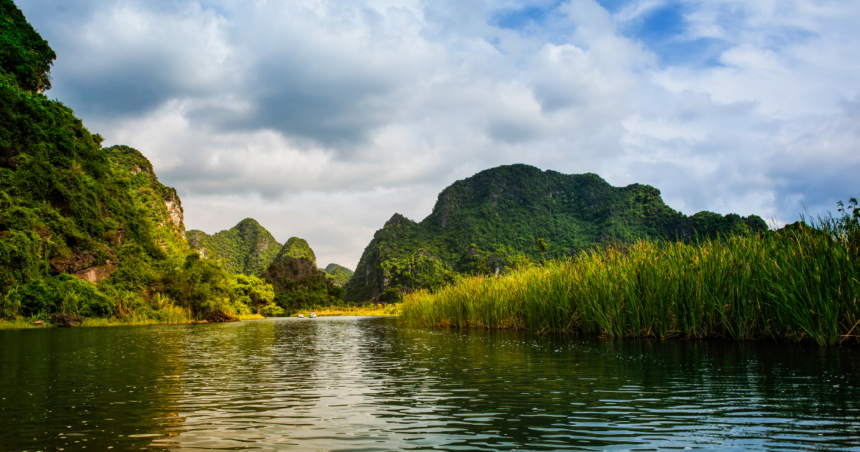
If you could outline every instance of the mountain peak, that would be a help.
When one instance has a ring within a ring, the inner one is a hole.
[[[282,246],[269,231],[252,218],[246,218],[228,230],[224,230],[211,235],[196,230],[188,232],[189,242],[192,248],[208,258],[223,260],[225,269],[232,272],[253,275],[258,275],[273,262]]]
[[[309,261],[316,265],[316,257],[306,240],[296,237],[291,237],[283,246],[277,255],[274,262],[279,262],[288,259],[304,259]]]

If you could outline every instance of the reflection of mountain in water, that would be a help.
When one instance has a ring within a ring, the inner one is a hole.
[[[189,449],[361,450],[458,449],[684,448],[795,449],[824,444],[837,449],[855,448],[860,416],[860,357],[852,350],[757,343],[618,341],[501,331],[405,328],[394,319],[366,318],[275,319],[211,325],[24,331],[0,331],[0,422],[21,428],[0,430],[0,443],[12,450],[72,449],[86,441],[89,450],[150,447]]]

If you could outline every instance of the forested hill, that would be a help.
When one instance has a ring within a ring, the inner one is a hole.
[[[354,273],[353,271],[345,267],[335,263],[331,263],[326,266],[324,270],[334,281],[338,286],[343,286],[347,283]]]
[[[419,224],[397,213],[379,230],[366,248],[352,277],[346,286],[346,299],[352,301],[396,298],[398,290],[436,287],[463,274],[495,274],[523,257],[536,258],[569,255],[601,243],[634,241],[638,238],[688,239],[692,237],[736,233],[747,229],[766,230],[766,223],[758,216],[742,217],[732,214],[724,216],[708,212],[687,216],[672,209],[663,202],[658,189],[646,185],[634,184],[624,187],[614,187],[595,174],[569,175],[519,164],[485,170],[469,178],[456,182],[441,192],[431,214]]]
[[[181,202],[175,190],[160,183],[149,160],[138,151],[125,146],[101,147],[102,137],[89,131],[68,107],[44,94],[50,87],[49,70],[56,55],[11,0],[0,0],[0,319],[45,319],[47,314],[61,313],[92,317],[110,317],[130,321],[180,321],[204,317],[216,308],[232,314],[274,310],[272,287],[258,278],[230,276],[217,262],[200,259],[187,245]]]
[[[199,251],[205,258],[222,260],[224,268],[230,272],[251,275],[259,275],[274,261],[282,247],[270,232],[253,219],[249,218],[243,220],[229,230],[221,231],[211,235],[199,230],[190,230],[187,234],[189,243],[192,248]]]

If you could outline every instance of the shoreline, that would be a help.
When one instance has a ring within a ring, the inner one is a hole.
[[[183,325],[208,324],[209,322],[193,320],[176,322],[152,320],[134,321],[126,321],[102,318],[84,318],[81,324],[71,328],[78,328],[136,326],[171,325]],[[300,312],[306,316],[315,311],[318,317],[355,316],[374,316],[395,317],[399,315],[399,306],[391,306],[373,309],[360,308],[348,309],[336,309]],[[22,320],[16,320],[0,319],[0,330],[53,329],[58,327],[46,322],[40,325],[33,324],[34,319]],[[264,320],[268,318],[259,314],[235,315],[234,317],[239,321]],[[297,317],[299,313],[288,316]]]

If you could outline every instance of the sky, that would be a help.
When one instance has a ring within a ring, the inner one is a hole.
[[[439,192],[451,183],[492,167],[520,162],[569,174],[596,173],[616,187],[640,182],[660,189],[666,204],[689,215],[703,210],[761,216],[776,226],[796,221],[804,209],[814,214],[836,211],[836,202],[860,195],[860,2],[820,0],[289,0],[17,0],[18,6],[57,53],[49,95],[72,108],[90,130],[105,137],[105,145],[127,144],[150,158],[161,181],[179,190],[187,228],[215,233],[251,216],[283,242],[294,235],[308,240],[322,266],[333,261],[354,269],[370,238],[396,212],[418,221],[430,214]]]

